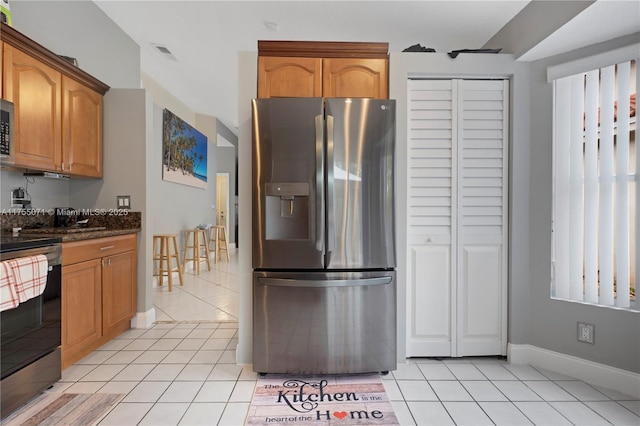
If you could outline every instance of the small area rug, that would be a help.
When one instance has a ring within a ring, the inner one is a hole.
[[[95,425],[116,404],[123,398],[123,394],[101,394],[45,393],[37,397],[2,421],[2,426],[34,425],[73,425],[84,426]]]
[[[341,425],[397,425],[398,422],[381,380],[379,374],[330,376],[301,376],[268,374],[258,379],[245,425]]]

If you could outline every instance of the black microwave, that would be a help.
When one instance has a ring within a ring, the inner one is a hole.
[[[14,106],[11,102],[1,99],[0,100],[0,158],[2,165],[15,165],[14,150],[14,146],[15,142],[14,137]]]

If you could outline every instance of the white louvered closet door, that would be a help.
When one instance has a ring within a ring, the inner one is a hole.
[[[506,295],[507,240],[508,86],[507,80],[410,80],[408,85],[409,113],[408,233],[410,278],[408,293],[408,356],[449,356],[506,355],[507,302]]]

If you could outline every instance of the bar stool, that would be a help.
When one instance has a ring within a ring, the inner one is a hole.
[[[226,227],[219,225],[213,225],[210,229],[210,233],[209,240],[214,242],[216,248],[209,250],[214,253],[214,262],[216,262],[221,253],[220,252],[225,250],[227,261],[230,261],[228,250],[226,232]]]
[[[161,234],[157,235],[153,235],[153,260],[158,262],[158,268],[154,269],[153,276],[158,276],[159,287],[163,285],[163,277],[167,275],[168,281],[168,287],[169,291],[172,291],[172,278],[173,272],[178,272],[179,279],[181,287],[183,284],[182,265],[180,261],[179,252],[176,234]],[[171,263],[171,259],[175,259],[176,268],[172,267]],[[174,246],[172,251],[171,244]]]
[[[194,261],[194,269],[196,270],[196,274],[200,274],[200,262],[205,259],[209,271],[211,271],[210,259],[209,258],[210,255],[206,230],[197,228],[195,229],[190,229],[185,231],[186,234],[185,247],[183,259],[183,265],[189,260]],[[190,248],[191,250],[191,257],[187,257]],[[190,245],[190,237],[192,242]]]

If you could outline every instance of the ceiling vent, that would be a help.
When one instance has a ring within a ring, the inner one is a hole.
[[[151,43],[151,45],[165,57],[174,61],[177,61],[177,59],[169,49],[165,46],[158,44]]]

